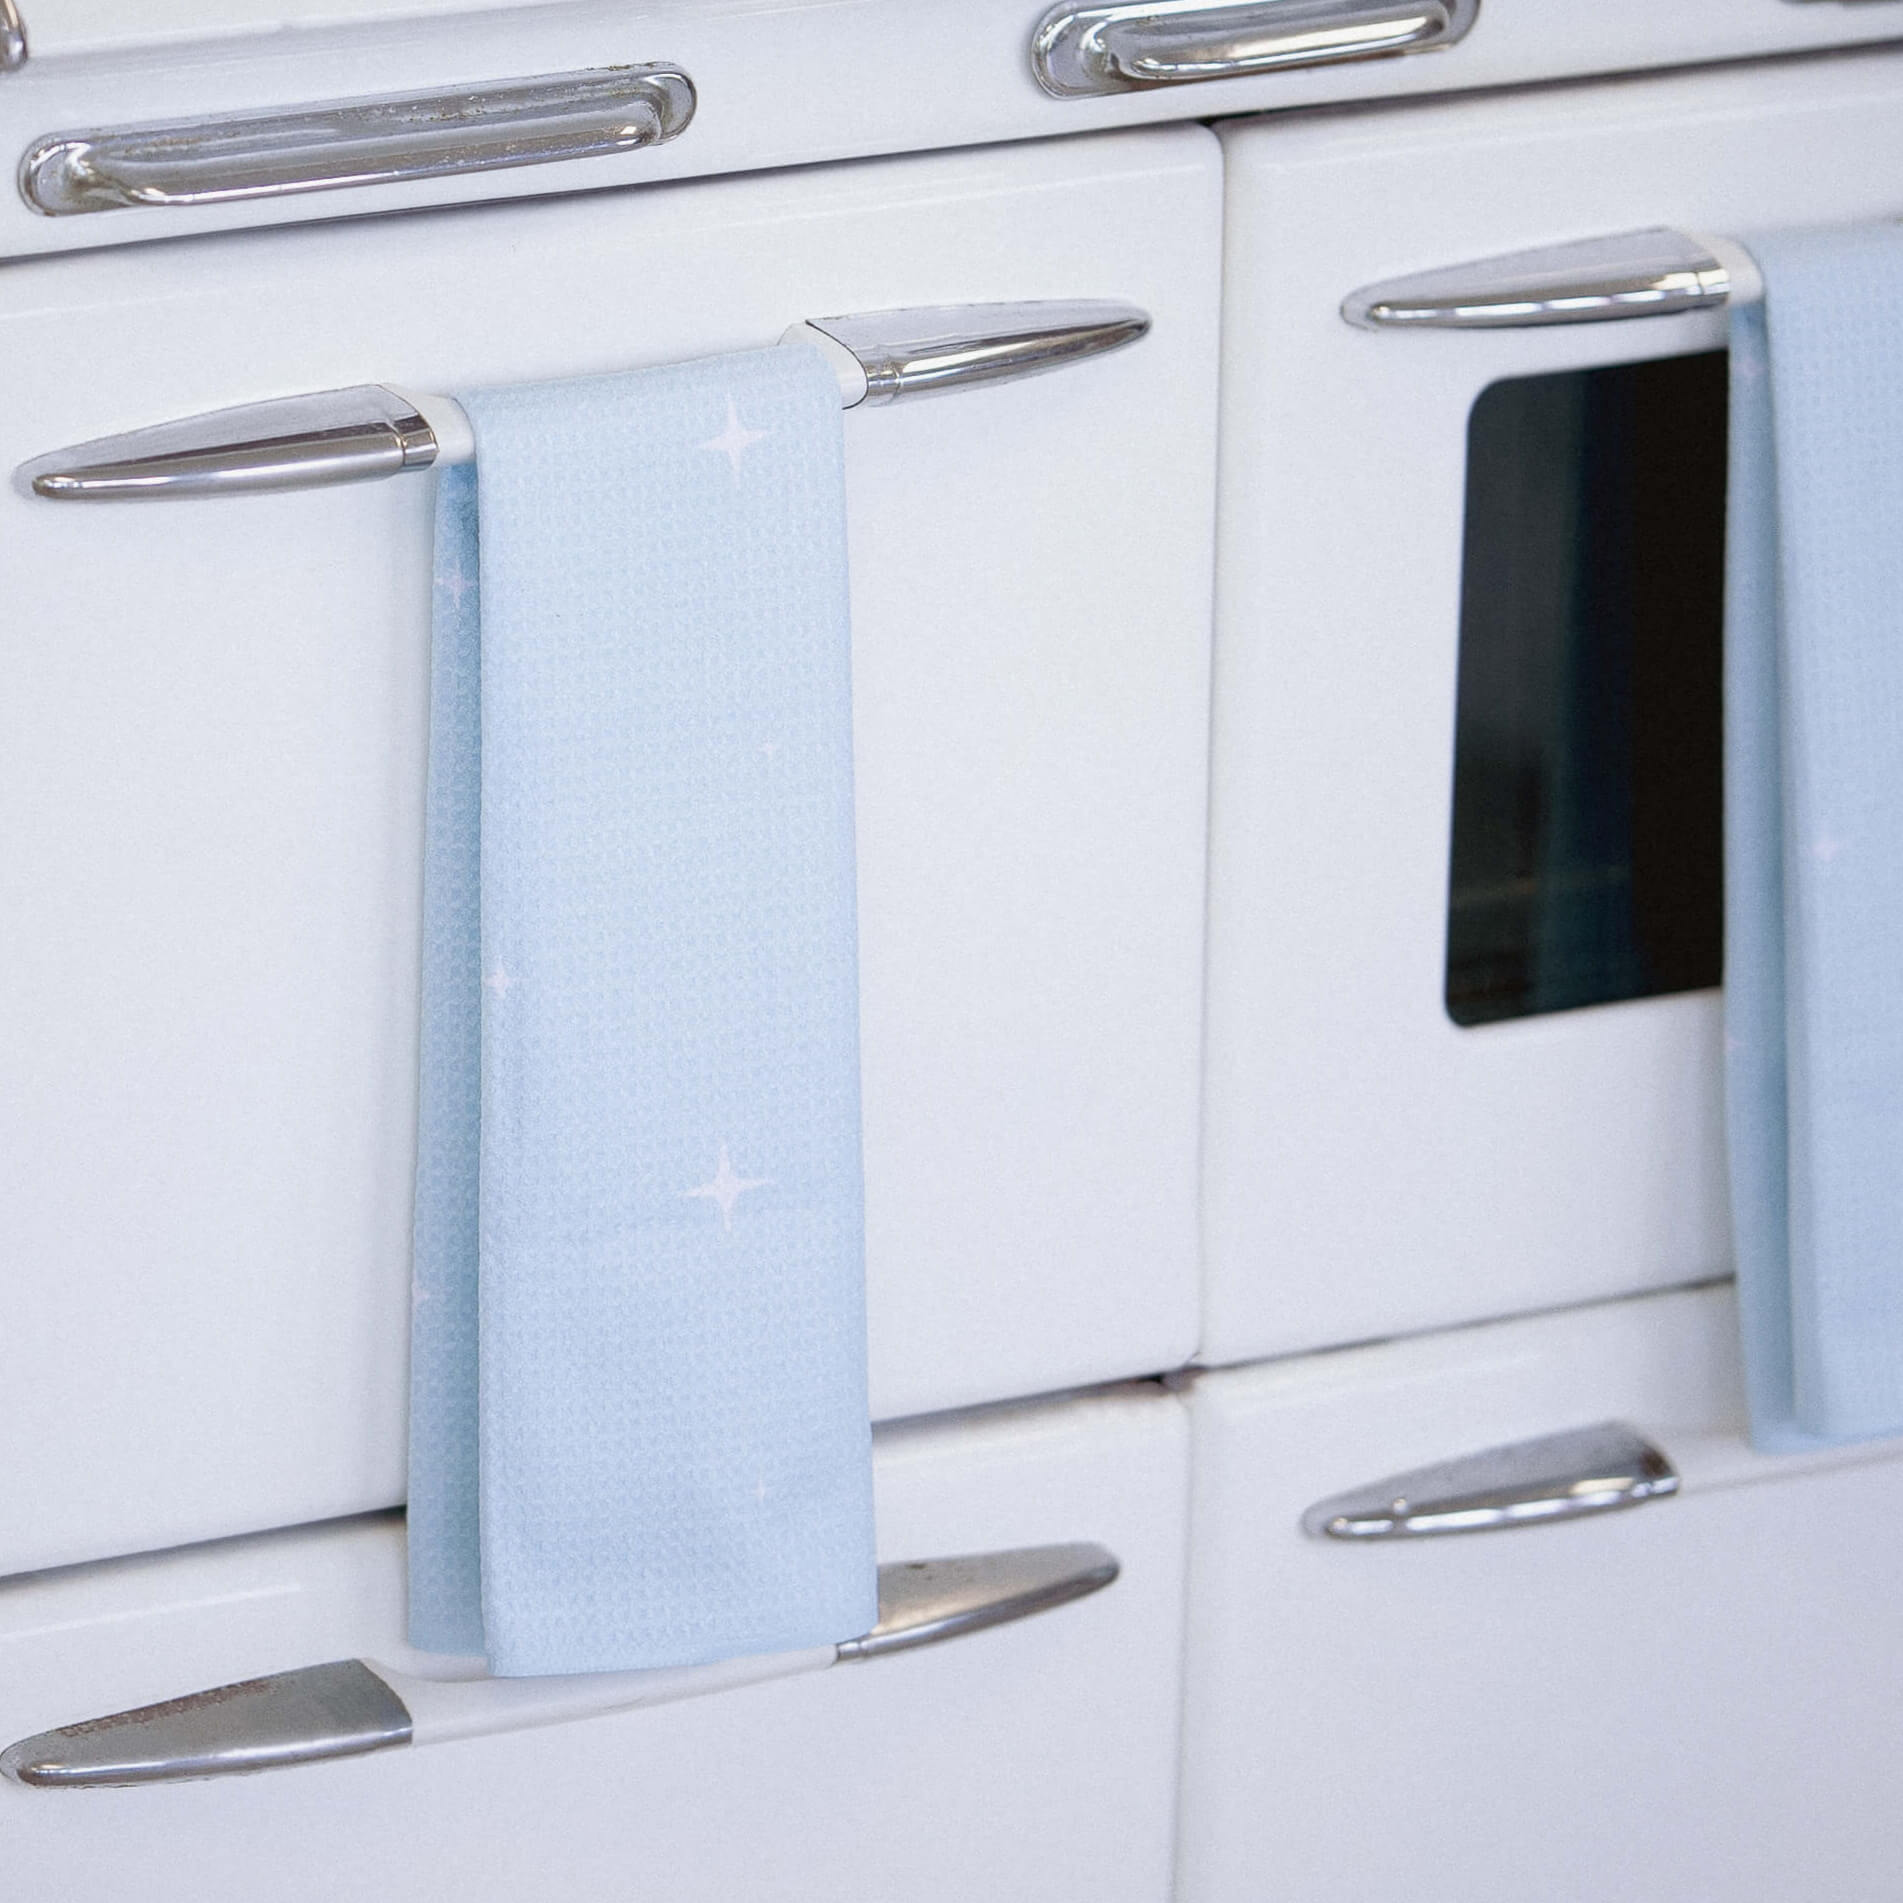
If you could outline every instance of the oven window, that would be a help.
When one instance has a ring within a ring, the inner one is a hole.
[[[1721,971],[1721,661],[1727,372],[1724,352],[1503,381],[1482,392],[1469,417],[1445,1000],[1450,1017],[1464,1026],[1717,985]]]

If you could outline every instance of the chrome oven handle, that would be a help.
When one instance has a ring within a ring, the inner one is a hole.
[[[250,404],[148,427],[51,453],[23,464],[17,473],[20,489],[43,498],[61,500],[145,499],[310,488],[381,477],[443,461],[441,431],[422,415],[414,402],[383,385],[362,385]]]
[[[367,384],[232,407],[86,442],[34,458],[15,471],[19,488],[51,500],[165,499],[308,488],[376,478],[472,458],[474,446],[467,419],[452,400]],[[789,327],[781,342],[817,348],[835,371],[843,407],[872,406],[1049,372],[1138,341],[1151,327],[1147,313],[1126,303],[1034,299],[1018,303],[939,306],[810,319]]]
[[[1348,295],[1340,309],[1346,322],[1374,330],[1527,328],[1679,314],[1744,301],[1761,293],[1749,257],[1733,242],[1660,226],[1500,255],[1371,284]]]
[[[0,1771],[18,1783],[43,1788],[122,1786],[218,1777],[531,1727],[665,1703],[961,1638],[990,1627],[1032,1617],[1107,1588],[1120,1574],[1116,1556],[1099,1544],[1080,1542],[885,1565],[879,1568],[879,1620],[870,1633],[838,1645],[683,1668],[551,1678],[496,1679],[473,1674],[458,1678],[425,1678],[360,1659],[344,1659],[242,1682],[38,1734],[0,1751]]]
[[[1479,0],[1251,0],[1149,0],[1148,4],[1077,5],[1065,0],[1045,13],[1032,34],[1031,65],[1038,84],[1052,97],[1075,97],[1258,74],[1287,68],[1448,47],[1467,35],[1478,12]]]
[[[134,207],[190,207],[383,183],[398,183],[619,153],[670,141],[689,125],[696,106],[695,88],[686,73],[669,64],[601,68],[436,91],[103,130],[62,132],[41,137],[27,150],[18,172],[19,190],[30,207],[51,217]]]
[[[1398,1475],[1318,1502],[1301,1517],[1302,1530],[1311,1536],[1356,1542],[1490,1531],[1581,1518],[1669,1497],[1679,1490],[1679,1477],[1664,1454],[1624,1423],[1608,1422],[1497,1447]]]

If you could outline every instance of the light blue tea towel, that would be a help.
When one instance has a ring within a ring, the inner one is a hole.
[[[835,380],[815,352],[779,348],[634,374],[470,394],[478,465],[445,474],[439,499],[413,1353],[411,1639],[431,1649],[486,1653],[494,1673],[516,1675],[670,1666],[839,1641],[876,1622],[865,1352],[849,650],[840,404]]]
[[[1763,306],[1734,312],[1726,629],[1726,938],[1727,1092],[1733,1222],[1754,1440],[1771,1451],[1903,1430],[1903,230],[1884,226],[1780,234],[1751,243],[1767,287]]]

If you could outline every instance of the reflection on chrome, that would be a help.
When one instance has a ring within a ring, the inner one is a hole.
[[[1635,1506],[1676,1493],[1679,1480],[1664,1454],[1624,1423],[1610,1422],[1504,1445],[1390,1478],[1317,1503],[1302,1516],[1302,1530],[1312,1536],[1357,1541],[1475,1532],[1576,1518]]]

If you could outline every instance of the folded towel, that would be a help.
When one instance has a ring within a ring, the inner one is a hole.
[[[865,1353],[849,651],[840,406],[835,381],[815,352],[779,348],[633,374],[470,394],[477,467],[447,471],[440,484],[426,880],[421,1122],[417,1187],[410,1514],[412,1642],[429,1649],[485,1653],[499,1675],[663,1667],[843,1640],[876,1622]]]
[[[1727,1100],[1736,1255],[1754,1440],[1771,1450],[1903,1430],[1903,231],[1885,226],[1781,234],[1751,243],[1766,286],[1764,305],[1734,313],[1726,630],[1726,930]]]

